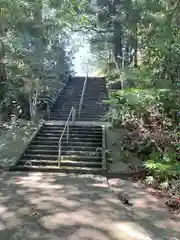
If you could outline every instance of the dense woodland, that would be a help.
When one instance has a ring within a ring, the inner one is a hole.
[[[161,183],[162,188],[174,187],[176,192],[180,186],[177,180],[180,174],[180,164],[179,160],[180,148],[180,39],[180,1],[164,0],[88,0],[0,0],[0,112],[9,114],[13,100],[22,106],[26,103],[30,106],[30,116],[36,115],[38,99],[43,96],[50,96],[59,89],[60,79],[65,82],[64,77],[73,72],[72,60],[76,49],[73,48],[72,39],[73,33],[85,34],[88,39],[93,57],[93,64],[97,66],[100,74],[105,76],[109,83],[114,82],[121,82],[121,88],[110,94],[107,104],[116,109],[117,113],[115,117],[110,112],[108,118],[112,119],[113,127],[120,128],[125,128],[128,132],[121,150],[127,156],[134,154],[143,160],[143,171],[146,175],[147,184]],[[135,169],[138,176],[142,174],[142,169]]]
[[[1,0],[0,5],[1,14],[0,17],[0,36],[1,40],[0,45],[0,63],[1,69],[0,74],[1,83],[0,90],[1,112],[6,112],[6,119],[12,112],[12,103],[16,101],[16,105],[20,104],[22,108],[29,104],[31,116],[36,115],[36,111],[38,100],[40,97],[53,95],[60,86],[60,78],[63,82],[63,76],[70,73],[72,53],[73,49],[66,50],[67,47],[70,41],[70,34],[64,26],[66,17],[67,8],[69,3],[61,6],[59,2],[58,3],[51,1],[33,1],[29,0],[25,1],[17,0],[3,1]]]

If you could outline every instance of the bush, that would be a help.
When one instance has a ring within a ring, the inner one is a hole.
[[[157,152],[153,152],[150,156],[148,160],[144,163],[145,167],[150,175],[154,176],[156,179],[162,182],[163,181],[174,179],[178,179],[178,178],[180,175],[180,164],[177,160],[177,157],[173,150],[172,152],[171,150],[165,152],[162,154]]]
[[[124,142],[120,149],[123,151],[128,151],[146,161],[145,166],[149,176],[153,176],[156,180],[166,182],[166,180],[175,179],[180,175],[180,163],[178,160],[178,155],[180,151],[180,147],[178,139],[179,131],[178,123],[180,117],[178,113],[180,104],[180,95],[178,95],[178,90],[162,89],[135,89],[126,89],[111,93],[110,98],[107,102],[112,108],[116,110],[117,115],[111,115],[113,126],[122,126],[132,133],[128,143]]]

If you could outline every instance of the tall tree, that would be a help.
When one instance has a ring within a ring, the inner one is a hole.
[[[60,69],[63,69],[62,73],[68,73],[71,66],[71,56],[66,53],[68,41],[59,41],[59,40],[70,38],[70,32],[66,31],[65,21],[67,23],[69,20],[66,15],[67,11],[67,1],[41,0],[13,0],[1,1],[0,28],[0,78],[0,82],[1,86],[0,91],[0,95],[1,105],[11,105],[12,100],[20,101],[21,98],[29,99],[30,110],[32,117],[36,115],[38,98],[52,82],[52,78],[48,80],[45,73],[45,67],[51,63],[53,65],[59,65],[59,71],[55,72],[60,75]],[[50,60],[47,56],[51,52],[54,57]],[[60,82],[60,78],[57,76],[53,81]],[[55,43],[59,48],[54,47]],[[70,58],[67,58],[67,54]]]

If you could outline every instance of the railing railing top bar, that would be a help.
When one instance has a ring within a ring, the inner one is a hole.
[[[58,165],[60,168],[61,158],[61,145],[63,137],[65,133],[66,132],[66,140],[68,143],[69,139],[69,125],[70,119],[72,116],[72,121],[73,125],[75,121],[76,109],[74,107],[72,107],[67,120],[65,124],[64,128],[59,140],[59,145],[58,160]],[[66,131],[67,130],[67,133]]]
[[[88,74],[85,79],[83,87],[80,101],[79,106],[79,118],[81,113],[81,112],[84,99],[84,96],[87,84],[88,78]]]

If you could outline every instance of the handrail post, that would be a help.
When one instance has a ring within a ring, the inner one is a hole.
[[[73,107],[72,118],[72,122],[74,125],[75,121],[76,109]]]
[[[82,92],[80,101],[79,106],[79,119],[80,117],[81,112],[84,99],[84,96],[86,88],[88,78],[88,74],[85,79]]]
[[[49,121],[50,119],[50,108],[49,103],[47,103],[46,107],[47,117]]]
[[[58,167],[60,167],[61,157],[61,144],[59,142],[59,147],[58,160]]]
[[[76,109],[73,107],[72,107],[67,120],[64,127],[63,131],[59,140],[59,144],[58,157],[58,167],[60,167],[61,159],[61,153],[62,147],[61,145],[62,139],[65,133],[66,135],[66,140],[68,144],[69,140],[69,122],[72,116],[72,120],[73,124],[75,121]]]
[[[67,133],[66,140],[68,144],[69,138],[69,122],[67,125]]]

